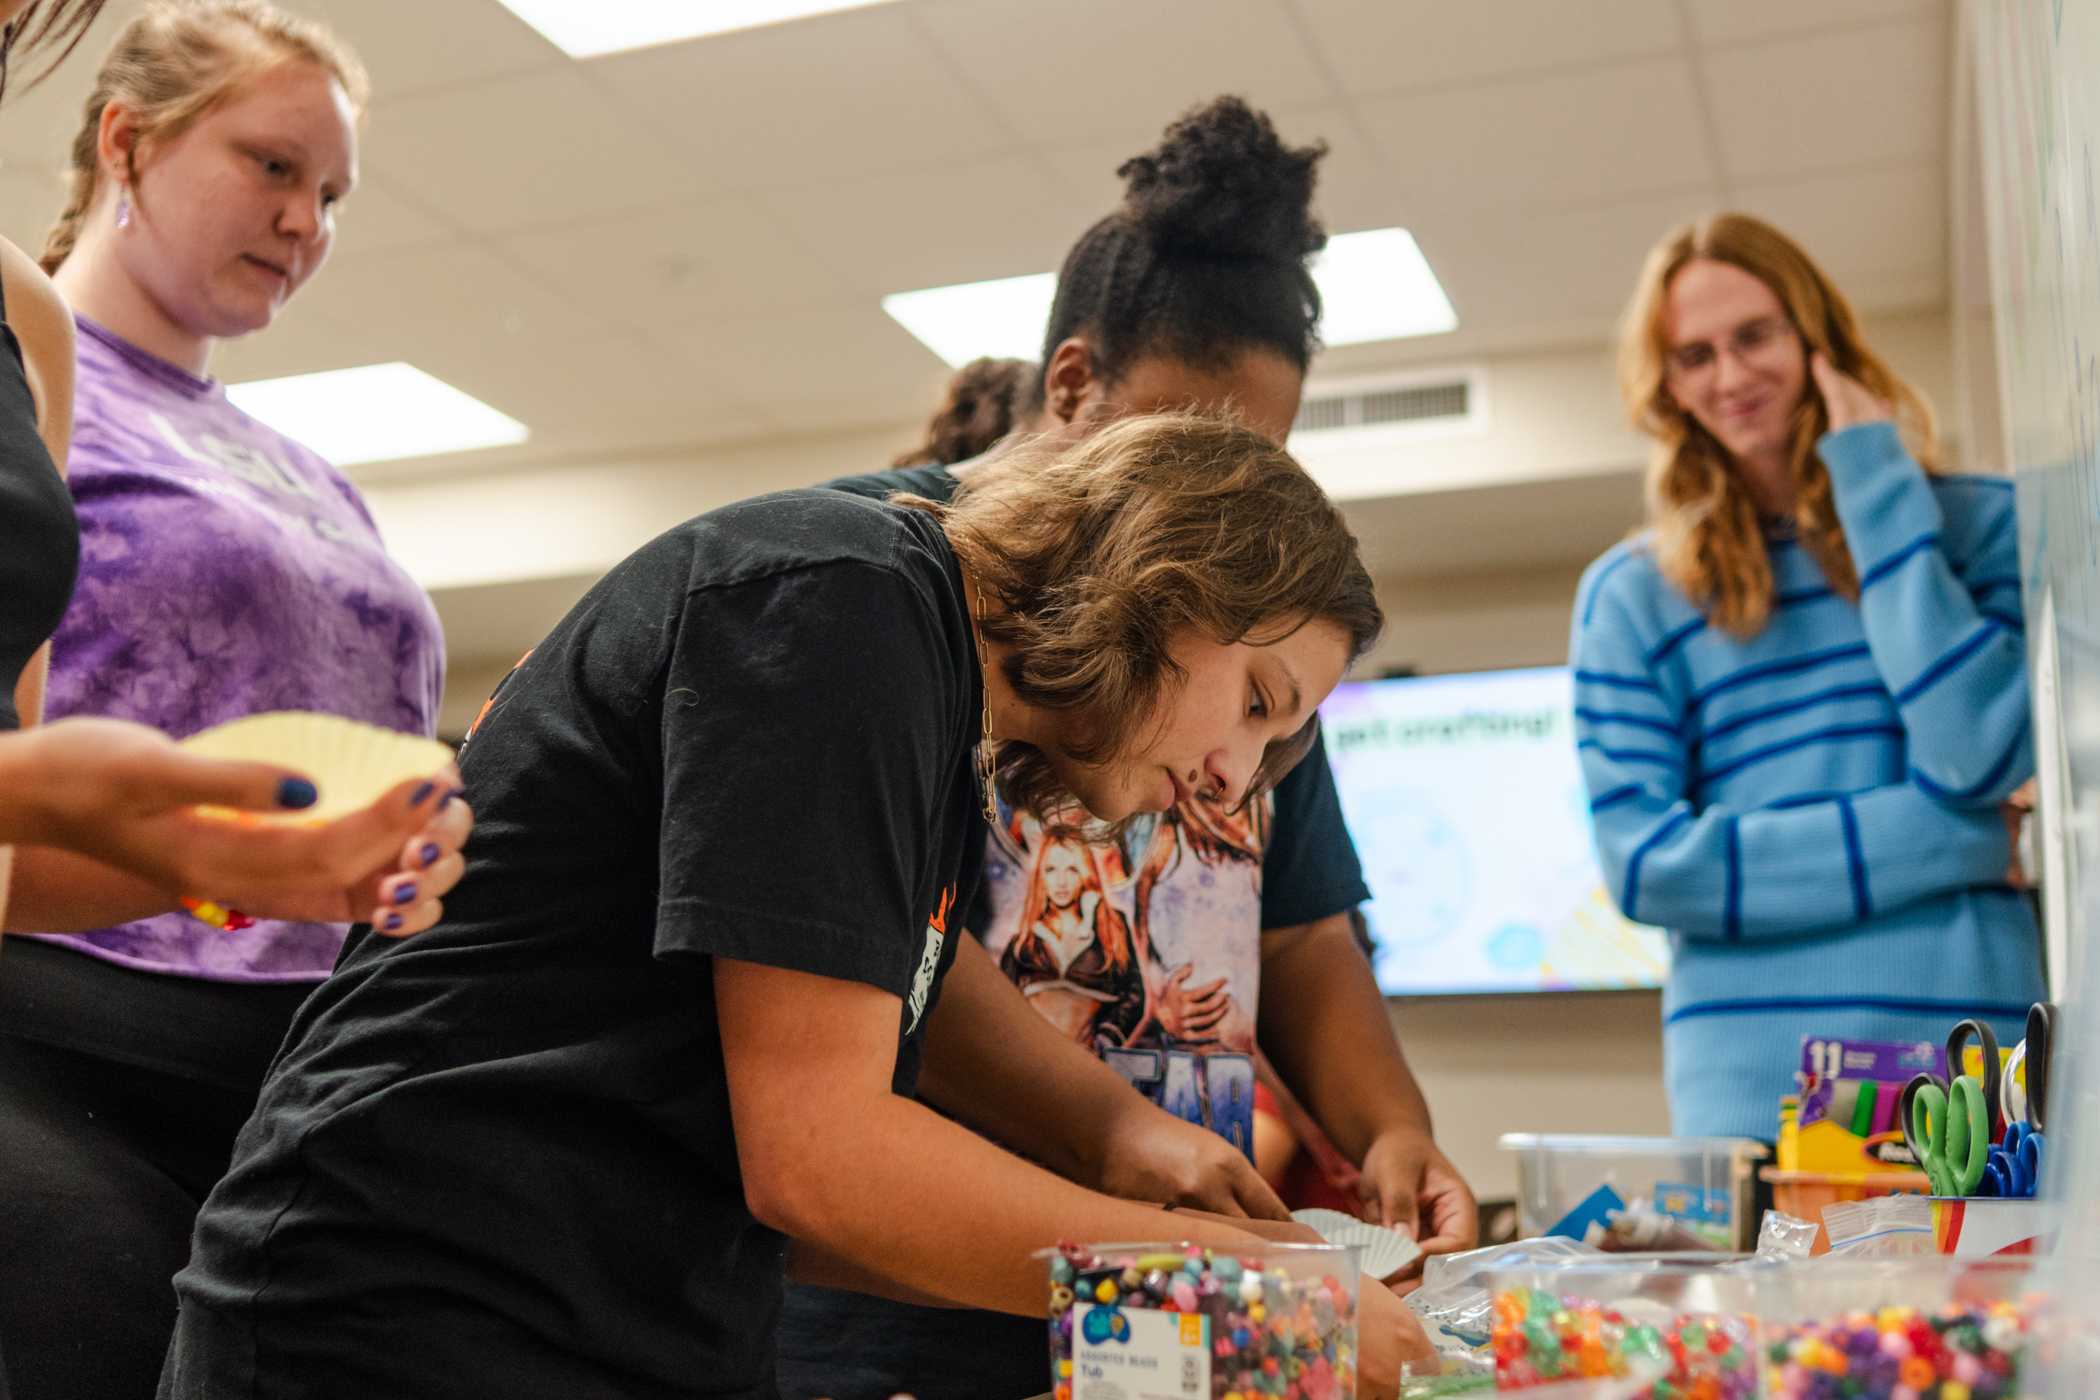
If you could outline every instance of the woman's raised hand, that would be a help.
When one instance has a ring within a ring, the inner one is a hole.
[[[1861,382],[1837,369],[1824,352],[1815,350],[1810,357],[1810,370],[1826,408],[1830,431],[1838,431],[1865,423],[1887,421],[1893,417],[1893,410],[1890,404],[1876,395]]]

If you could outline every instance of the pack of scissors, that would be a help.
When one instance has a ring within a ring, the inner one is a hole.
[[[1967,1018],[1954,1027],[1946,1044],[1949,1080],[1928,1073],[1915,1076],[1902,1090],[1898,1114],[1907,1145],[1927,1173],[1933,1195],[2032,1198],[2038,1190],[2045,1145],[2043,1130],[2047,1108],[2050,1058],[2055,1038],[2056,1008],[2039,1002],[2028,1010],[2025,1038],[2002,1065],[1996,1037],[1985,1022]],[[1963,1053],[1972,1039],[1980,1050],[1980,1074],[1965,1073]]]

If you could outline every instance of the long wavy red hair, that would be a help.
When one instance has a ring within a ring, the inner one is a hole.
[[[1023,907],[1024,915],[1014,941],[1035,940],[1034,922],[1047,917],[1050,903],[1042,872],[1052,852],[1063,847],[1075,853],[1085,874],[1083,889],[1091,889],[1102,896],[1096,912],[1096,933],[1110,968],[1120,971],[1131,966],[1132,956],[1126,921],[1107,899],[1106,881],[1100,866],[1097,849],[1081,837],[1044,830],[1044,846],[1033,866]]]

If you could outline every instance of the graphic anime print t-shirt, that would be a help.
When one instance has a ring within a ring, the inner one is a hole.
[[[1339,813],[1326,823],[1328,859],[1312,872],[1286,862],[1281,872],[1294,887],[1283,892],[1304,911],[1274,918],[1264,888],[1280,825],[1318,820],[1303,809],[1320,784],[1287,782],[1239,811],[1194,800],[1140,819],[1119,842],[1092,844],[1075,837],[1050,837],[1034,818],[1005,809],[986,846],[983,898],[973,910],[973,930],[1034,1008],[1062,1032],[1092,1051],[1170,1113],[1211,1128],[1244,1151],[1251,1151],[1255,1037],[1261,981],[1260,932],[1342,912],[1365,897]],[[1299,769],[1326,774],[1324,749],[1316,747]]]
[[[1112,845],[1046,837],[1039,821],[1003,806],[986,846],[982,897],[970,910],[969,926],[1036,1010],[1169,1111],[1215,1130],[1244,1151],[1251,1148],[1255,1034],[1260,992],[1260,934],[1339,914],[1370,898],[1341,811],[1322,740],[1271,794],[1238,811],[1194,800],[1136,822]],[[956,476],[945,467],[923,466],[833,481],[832,488],[881,497],[901,490],[945,501],[959,488]]]

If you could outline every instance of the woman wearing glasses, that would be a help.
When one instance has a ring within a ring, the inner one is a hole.
[[[1622,329],[1621,386],[1634,423],[1654,440],[1645,531],[1594,562],[1579,588],[1572,630],[1579,748],[1607,882],[1628,917],[1669,928],[1675,953],[1665,999],[1666,1076],[1675,1131],[1771,1138],[1806,1036],[1935,1042],[1959,1016],[1984,1016],[2016,1040],[2020,1015],[2044,990],[2040,943],[2013,851],[2007,801],[2032,772],[2013,491],[2008,479],[1938,474],[1931,410],[1864,342],[1849,303],[1803,250],[1774,228],[1742,215],[1719,215],[1672,232],[1649,255]]]

